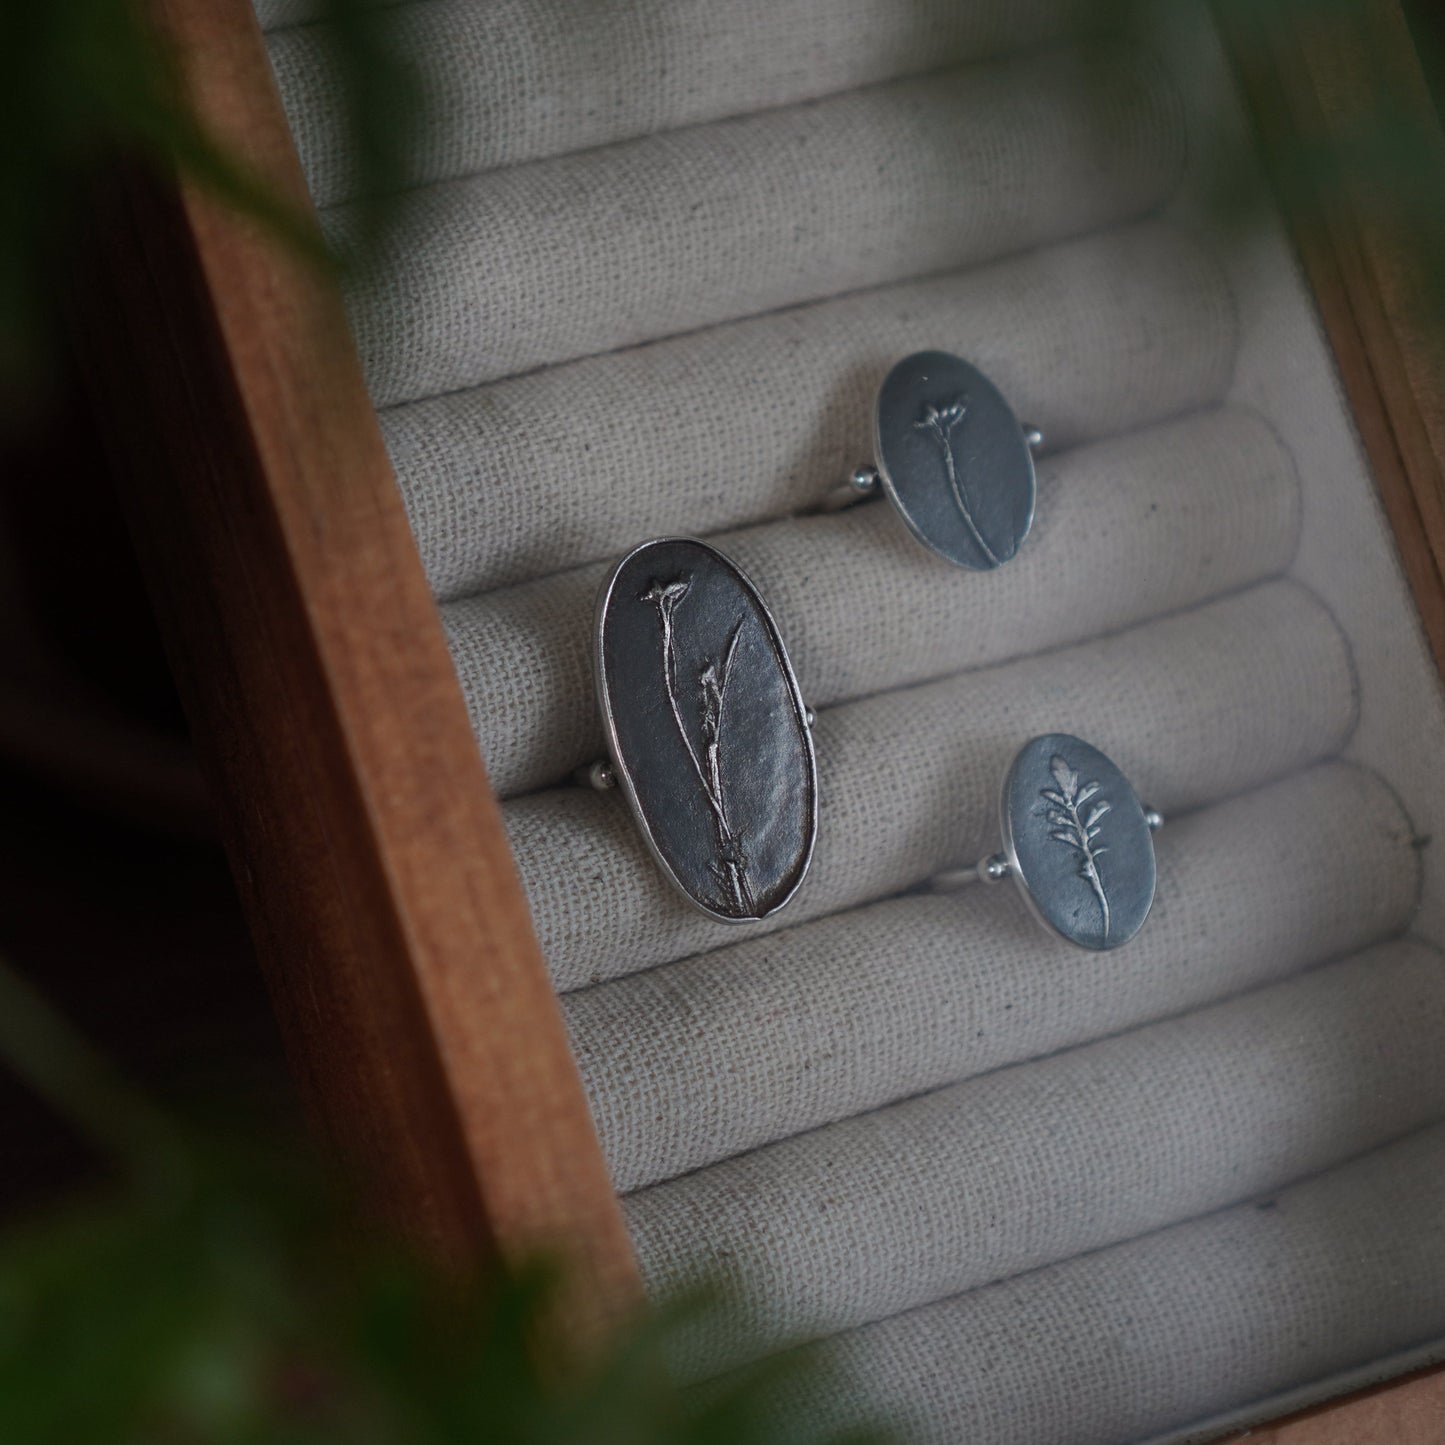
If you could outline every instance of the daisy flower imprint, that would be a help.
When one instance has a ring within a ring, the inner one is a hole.
[[[920,418],[913,426],[932,433],[941,451],[950,488],[971,536],[986,558],[990,566],[997,566],[1001,559],[984,537],[976,522],[964,486],[954,447],[953,433],[967,416],[967,397],[964,393],[941,407],[925,404]]]

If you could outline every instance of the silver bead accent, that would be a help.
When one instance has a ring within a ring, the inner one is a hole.
[[[980,860],[976,869],[979,880],[988,884],[996,883],[1008,877],[1010,873],[1010,867],[1006,854],[997,853]]]
[[[590,787],[599,792],[610,791],[618,785],[614,769],[610,760],[600,759],[575,770],[573,777],[578,784]]]
[[[823,498],[818,508],[819,512],[828,513],[843,510],[876,494],[881,488],[880,474],[875,467],[869,466],[856,469],[846,481],[834,486]]]

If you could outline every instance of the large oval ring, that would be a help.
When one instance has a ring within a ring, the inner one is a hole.
[[[1033,451],[1043,440],[1035,427],[1022,425],[997,387],[972,364],[944,351],[928,351],[911,354],[892,367],[879,388],[874,415],[875,466],[862,468],[824,504],[831,508],[882,490],[915,538],[951,564],[975,570],[990,570],[1013,558],[1029,532],[1035,511],[1036,485]]]
[[[817,775],[810,719],[775,621],[753,583],[717,548],[690,538],[661,538],[644,543],[621,558],[601,588],[596,609],[594,666],[612,778],[625,796],[643,838],[664,875],[703,913],[723,922],[753,922],[777,912],[796,894],[811,861],[818,820]]]
[[[982,860],[975,868],[936,877],[934,886],[941,889],[976,880],[993,883],[1011,875],[1032,913],[1050,932],[1079,947],[1099,951],[1120,947],[1135,936],[1147,918],[1155,896],[1157,873],[1152,834],[1163,824],[1161,814],[1141,803],[1127,777],[1103,752],[1073,735],[1055,733],[1033,738],[1017,752],[1004,778],[999,803],[1003,850]]]

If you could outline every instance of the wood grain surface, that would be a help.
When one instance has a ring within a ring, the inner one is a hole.
[[[1263,157],[1313,292],[1436,663],[1445,674],[1445,139],[1404,14],[1396,0],[1358,0],[1321,6],[1312,0],[1216,0],[1215,8],[1253,113]]]
[[[641,1298],[636,1268],[489,787],[365,387],[335,283],[260,227],[194,187],[131,168],[97,199],[96,233],[105,237],[105,258],[76,307],[94,395],[104,414],[133,530],[295,1070],[317,1111],[358,1162],[377,1203],[462,1270],[491,1255],[514,1261],[543,1250],[565,1261],[569,1291],[557,1315],[579,1345]],[[209,131],[308,216],[305,188],[249,0],[156,0],[150,8],[180,57],[188,91]]]
[[[1260,149],[1317,305],[1437,667],[1445,673],[1445,309],[1445,139],[1399,0],[1355,0],[1323,6],[1311,0],[1215,0],[1215,10],[1253,113]],[[1445,1445],[1445,1370],[1432,1370],[1366,1391],[1234,1438],[1258,1445]],[[1417,204],[1401,204],[1399,174],[1390,172],[1388,141],[1392,134],[1410,168]]]
[[[112,187],[96,220],[108,253],[83,306],[92,377],[126,481],[126,502],[296,1070],[329,1126],[356,1152],[381,1204],[460,1265],[552,1247],[570,1258],[572,1288],[561,1312],[579,1341],[639,1302],[638,1277],[562,1028],[333,283],[289,253],[261,228],[192,188],[133,169]],[[1445,380],[1437,336],[1422,324],[1420,239],[1381,210],[1364,180],[1330,203],[1300,184],[1280,187],[1436,658],[1445,664]],[[1341,143],[1385,76],[1401,103],[1435,124],[1398,8],[1382,1],[1362,38],[1347,6],[1338,25],[1295,27],[1304,10],[1221,0],[1220,13],[1247,81],[1268,155],[1300,140]],[[248,0],[152,0],[157,21],[177,45],[191,93],[208,127],[304,210],[304,186]],[[1251,1433],[1276,1445],[1436,1445],[1444,1440],[1445,1377],[1431,1373]]]
[[[1397,1380],[1302,1413],[1286,1420],[1262,1426],[1235,1437],[1232,1445],[1332,1445],[1438,1445],[1445,1440],[1445,1372],[1433,1370]]]

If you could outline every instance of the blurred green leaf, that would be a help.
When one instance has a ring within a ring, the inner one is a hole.
[[[5,83],[0,86],[0,398],[46,373],[56,344],[51,291],[55,259],[85,227],[86,188],[98,170],[126,153],[175,169],[264,224],[318,266],[367,263],[394,213],[413,139],[426,117],[426,95],[417,72],[385,42],[385,20],[372,0],[328,0],[326,10],[344,79],[344,105],[358,167],[360,248],[348,258],[334,257],[309,216],[301,215],[206,134],[182,99],[175,62],[140,18],[140,7],[129,0],[12,0],[0,10],[0,53],[5,59]]]
[[[718,1302],[697,1298],[654,1313],[618,1335],[592,1366],[563,1373],[540,1362],[533,1346],[560,1278],[543,1262],[468,1290],[364,1218],[303,1143],[182,1120],[129,1090],[15,974],[0,964],[0,1053],[53,1109],[102,1147],[119,1167],[104,1194],[0,1233],[0,1439],[8,1445],[261,1445],[784,1445],[844,1445],[844,1437],[822,1430],[802,1436],[772,1418],[771,1391],[814,1366],[796,1356],[774,1361],[707,1391],[680,1390],[668,1376],[669,1342]]]

